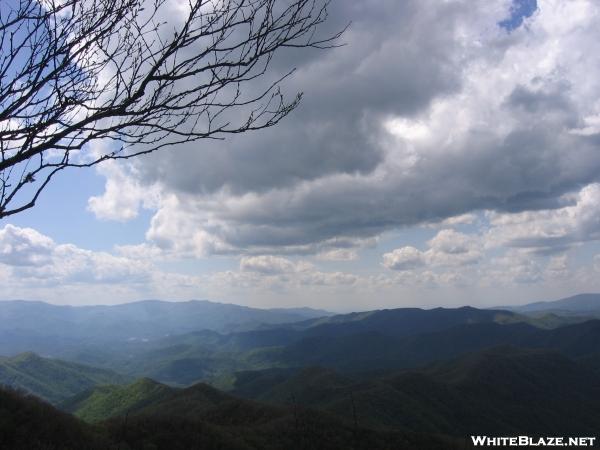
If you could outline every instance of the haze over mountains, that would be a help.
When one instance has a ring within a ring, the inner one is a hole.
[[[262,324],[288,323],[331,314],[326,311],[315,310],[308,308],[284,309],[258,309],[236,305],[194,300],[185,302],[169,302],[154,300],[142,301],[111,306],[62,306],[40,302],[18,300],[14,301],[0,301],[0,354],[12,354],[16,352],[33,350],[51,354],[71,346],[78,346],[81,342],[94,343],[109,341],[139,340],[160,338],[172,334],[178,334],[200,330],[212,330],[224,332],[233,330],[250,329]]]
[[[508,309],[446,308],[423,309],[405,308],[320,316],[320,310],[261,310],[204,302],[169,303],[155,301],[108,307],[57,307],[37,302],[0,302],[1,345],[6,356],[0,359],[0,384],[43,399],[80,419],[74,419],[6,390],[2,394],[14,408],[33,412],[41,409],[84,439],[92,439],[84,422],[98,424],[96,439],[142,449],[145,444],[158,446],[169,430],[179,430],[182,447],[202,439],[188,429],[198,427],[210,430],[212,448],[280,448],[284,439],[291,448],[403,448],[388,445],[427,443],[426,448],[465,448],[464,437],[470,434],[491,434],[592,435],[600,426],[600,295],[588,294],[558,301]],[[117,432],[125,419],[130,433]],[[286,429],[287,437],[275,437],[275,430]],[[300,436],[306,441],[301,447],[295,440]],[[232,434],[242,436],[239,441],[228,439]]]
[[[600,313],[600,294],[579,294],[569,297],[553,301],[544,301],[531,303],[519,306],[503,307],[498,308],[511,310],[524,313],[546,313],[569,314],[573,315],[578,314],[588,314],[596,316]]]

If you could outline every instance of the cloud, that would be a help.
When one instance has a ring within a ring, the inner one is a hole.
[[[527,249],[541,253],[549,254],[563,251],[583,242],[600,240],[600,184],[594,183],[582,188],[579,192],[563,196],[560,200],[566,206],[550,210],[530,211],[512,214],[501,214],[490,212],[488,216],[491,228],[486,238],[489,246],[495,245]]]
[[[302,275],[299,279],[300,285],[313,286],[331,286],[335,287],[352,286],[358,282],[360,278],[352,273],[346,273],[337,271],[335,272],[312,271]]]
[[[8,224],[0,229],[0,278],[3,287],[0,299],[24,298],[71,304],[108,304],[147,298],[180,299],[201,298],[203,290],[212,280],[206,275],[174,273],[158,266],[163,255],[159,249],[145,245],[119,247],[113,252],[87,250],[71,244],[60,244],[32,228],[23,228]]]
[[[481,248],[481,242],[478,236],[474,236],[461,233],[451,229],[446,229],[438,232],[438,234],[428,242],[429,249],[424,253],[429,265],[436,266],[465,266],[477,263],[482,259],[483,255]]]
[[[30,228],[20,228],[9,224],[0,230],[0,263],[10,266],[42,266],[50,262],[55,243],[51,239]]]
[[[302,106],[276,128],[257,133],[228,138],[225,142],[195,143],[177,148],[177,157],[166,151],[144,161],[140,168],[148,181],[159,180],[175,190],[188,193],[211,193],[226,188],[236,195],[294,186],[301,182],[339,173],[368,174],[382,161],[383,155],[378,140],[383,131],[379,123],[382,116],[393,114],[412,114],[425,109],[436,96],[454,91],[460,86],[460,53],[452,51],[452,45],[464,45],[455,39],[454,32],[463,23],[459,12],[466,9],[465,5],[445,3],[434,8],[417,1],[395,2],[368,0],[358,5],[340,1],[333,2],[330,14],[332,20],[321,33],[333,33],[352,20],[352,24],[343,38],[346,47],[324,52],[284,52],[276,57],[271,69],[273,78],[296,66],[298,70],[284,85],[288,93],[305,92]]]
[[[392,270],[412,270],[421,268],[427,266],[427,268],[444,267],[459,267],[473,264],[479,261],[483,256],[481,249],[481,243],[479,237],[458,232],[452,229],[445,229],[440,231],[431,239],[427,242],[428,248],[426,251],[421,251],[411,246],[408,246],[397,249],[383,255],[383,266]]]
[[[453,255],[458,255],[468,253],[473,250],[473,244],[471,238],[465,234],[449,229],[439,231],[435,237],[428,241],[428,245],[437,252]]]
[[[262,256],[243,257],[240,262],[240,270],[245,271],[269,275],[288,273],[299,272],[310,270],[311,266],[303,262],[295,263],[285,258],[268,255],[260,255]]]
[[[102,195],[89,197],[88,202],[88,209],[98,218],[104,220],[112,220],[124,222],[137,217],[139,210],[141,206],[150,209],[158,204],[159,190],[155,187],[142,186],[138,180],[133,165],[119,164],[114,161],[108,161],[99,166],[97,170],[106,177],[105,190]]]
[[[500,257],[493,258],[489,265],[483,273],[482,282],[490,286],[498,286],[515,284],[533,284],[543,281],[543,268],[539,260],[530,253],[522,250],[513,249],[508,251]]]
[[[350,261],[357,260],[359,257],[357,250],[343,249],[334,249],[325,251],[316,255],[317,259],[325,261]]]
[[[467,213],[447,218],[439,222],[437,222],[426,224],[427,227],[432,228],[440,228],[455,227],[463,225],[470,225],[474,224],[477,220],[477,215],[472,213]]]
[[[304,286],[328,286],[351,285],[357,282],[358,277],[352,274],[340,272],[324,272],[320,271],[312,264],[306,261],[292,261],[286,258],[270,255],[262,255],[258,256],[243,257],[240,261],[240,273],[229,275],[235,278],[241,275],[246,283],[254,286],[261,285],[271,287],[276,284],[280,289]],[[246,276],[250,273],[250,277]]]
[[[32,280],[32,282],[47,285],[57,285],[63,283],[119,283],[124,282],[137,283],[147,281],[150,270],[149,264],[142,261],[112,255],[105,252],[94,252],[79,248],[71,244],[57,244],[50,238],[30,228],[20,228],[9,224],[0,230],[0,264],[4,265],[6,270],[10,270],[13,276],[21,280]]]
[[[389,269],[394,270],[410,270],[424,266],[426,262],[424,253],[411,246],[407,246],[392,251],[383,255],[383,265]]]
[[[477,2],[457,0],[451,2],[370,0],[353,2],[335,1],[325,34],[353,21],[341,48],[325,51],[282,52],[273,61],[273,79],[295,66],[299,69],[283,86],[288,93],[305,92],[301,106],[276,128],[221,140],[191,143],[130,162],[101,169],[107,179],[105,192],[90,199],[89,207],[99,218],[124,221],[135,217],[141,207],[154,210],[144,244],[118,247],[111,256],[125,261],[191,261],[224,254],[240,267],[172,282],[184,286],[199,285],[252,291],[261,293],[348,286],[355,289],[378,286],[533,286],[571,278],[592,287],[589,260],[584,268],[575,251],[600,239],[600,78],[589,75],[600,72],[600,5],[593,1],[543,0],[534,15],[499,25],[514,13],[508,0]],[[0,250],[0,258],[22,267],[43,267],[57,254],[31,239],[24,246],[40,246],[38,262],[27,251]],[[386,238],[413,227],[430,238],[423,243],[410,240],[410,231],[403,247],[388,250]],[[356,273],[327,272],[318,266],[331,267],[330,261],[342,261]],[[153,281],[164,272],[150,270]]]
[[[353,24],[344,38],[348,46],[331,51],[310,53],[310,57],[282,54],[275,62],[274,70],[288,70],[291,63],[298,64],[298,71],[285,87],[291,92],[306,91],[304,104],[286,121],[272,130],[235,137],[222,142],[198,142],[136,161],[134,173],[128,174],[146,185],[157,185],[190,206],[182,214],[193,214],[210,235],[234,248],[266,246],[271,247],[296,246],[328,240],[339,236],[354,237],[373,236],[393,224],[365,224],[366,230],[349,231],[349,220],[358,223],[350,210],[340,218],[341,224],[328,223],[327,209],[337,202],[346,182],[357,184],[356,188],[371,191],[377,199],[373,206],[381,206],[382,196],[394,195],[395,186],[387,193],[373,191],[387,188],[371,178],[388,160],[386,144],[390,139],[385,123],[389,117],[410,116],[426,112],[434,99],[460,91],[464,56],[471,40],[458,32],[475,18],[494,24],[489,12],[507,7],[477,8],[459,2],[449,3],[433,8],[416,1],[395,3],[370,0],[357,5],[346,2],[333,2],[331,31],[351,20]],[[127,180],[119,180],[119,174],[107,175],[116,181],[108,184],[106,194],[91,201],[90,207],[102,217],[124,219],[133,216],[136,200],[124,198],[124,205],[119,205],[117,185],[126,185]],[[148,236],[163,243],[176,239],[163,222],[181,220],[173,212],[167,194]],[[222,212],[214,211],[207,225],[204,212],[217,197],[227,203]],[[282,223],[283,204],[291,204],[290,219],[296,223],[294,230]],[[314,208],[307,209],[315,190],[323,188],[326,198]],[[365,195],[357,201],[356,213],[364,212]],[[396,174],[390,173],[382,180],[384,185]],[[259,211],[247,210],[257,203]],[[169,214],[161,214],[162,209],[170,209]],[[183,234],[180,239],[189,240],[190,236]],[[274,218],[259,217],[260,212]]]
[[[441,223],[443,227],[468,223],[474,210],[492,210],[500,214],[564,207],[565,197],[597,181],[600,170],[599,136],[591,127],[600,110],[595,100],[600,92],[600,81],[588,76],[600,70],[600,58],[580,48],[593,48],[600,39],[599,6],[592,2],[539,2],[539,11],[509,33],[497,24],[510,14],[510,2],[476,4],[458,1],[432,7],[428,2],[392,2],[370,0],[359,5],[336,1],[332,27],[351,19],[354,23],[345,38],[347,47],[295,57],[284,53],[274,64],[277,71],[296,61],[299,69],[285,88],[306,91],[305,102],[279,127],[218,142],[199,142],[137,161],[130,177],[141,186],[150,186],[163,192],[146,237],[163,249],[197,255],[222,254],[298,254],[335,252],[335,239],[362,240],[376,237],[387,231],[423,223]],[[102,215],[109,218],[111,208],[128,218],[132,209],[107,200]],[[116,176],[113,193],[118,194],[117,185],[128,186]],[[108,185],[105,197],[114,198]]]
[[[544,275],[546,279],[554,281],[559,280],[565,280],[571,276],[572,272],[569,262],[568,256],[565,254],[557,256],[553,256],[549,261],[545,269]]]

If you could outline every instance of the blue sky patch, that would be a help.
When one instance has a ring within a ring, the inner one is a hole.
[[[511,31],[521,26],[524,19],[530,17],[537,9],[537,0],[513,0],[513,3],[510,9],[510,17],[499,22],[498,25],[510,32]]]

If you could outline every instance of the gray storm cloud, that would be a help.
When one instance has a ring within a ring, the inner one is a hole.
[[[296,61],[297,52],[282,53],[271,68],[282,72],[272,74],[274,78],[297,66],[297,71],[285,84],[285,90],[291,94],[305,92],[301,107],[279,126],[261,133],[247,134],[221,142],[194,143],[177,149],[176,155],[167,152],[156,154],[141,165],[146,181],[158,180],[179,191],[191,193],[210,193],[226,187],[237,195],[249,192],[265,192],[275,188],[294,186],[301,182],[339,173],[368,174],[383,162],[384,155],[379,143],[382,135],[381,120],[390,115],[414,114],[426,108],[435,97],[459,89],[461,57],[454,50],[459,4],[451,4],[429,8],[422,2],[391,2],[370,0],[365,2],[334,2],[330,15],[333,20],[322,33],[332,33],[351,21],[350,27],[342,38],[343,47],[319,52],[303,50]]]
[[[394,228],[440,220],[477,210],[517,212],[565,207],[565,195],[600,180],[600,129],[597,125],[599,82],[589,77],[600,69],[600,52],[584,52],[580,49],[597,47],[600,36],[598,4],[586,3],[584,15],[565,9],[581,7],[551,1],[539,2],[539,10],[520,27],[510,33],[497,24],[509,14],[510,2],[448,2],[371,0],[362,2],[335,1],[331,13],[330,31],[352,22],[343,39],[345,47],[319,52],[284,53],[273,62],[274,78],[295,66],[299,69],[284,85],[289,93],[306,92],[301,106],[278,127],[220,142],[196,143],[136,161],[137,184],[159,186],[164,194],[146,237],[164,247],[196,249],[196,253],[234,253],[247,250],[319,252],[335,247],[342,237],[360,246],[363,241]]]

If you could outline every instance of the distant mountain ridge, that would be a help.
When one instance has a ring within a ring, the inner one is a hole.
[[[584,293],[552,301],[542,301],[520,305],[503,306],[497,308],[523,313],[541,313],[578,314],[583,315],[590,314],[600,316],[600,294],[596,293]]]
[[[291,367],[321,365],[349,372],[414,367],[439,359],[453,358],[466,352],[482,350],[491,346],[508,344],[520,347],[555,348],[556,340],[550,337],[564,333],[565,341],[577,340],[577,343],[559,351],[586,347],[588,340],[592,346],[599,329],[594,321],[577,327],[562,327],[547,330],[538,326],[538,320],[512,312],[464,308],[422,310],[413,308],[384,310],[314,319],[298,323],[275,325],[250,331],[222,334],[210,330],[166,337],[150,342],[128,346],[119,354],[109,354],[96,361],[88,360],[97,350],[91,349],[78,356],[76,360],[95,365],[100,365],[134,377],[149,377],[168,384],[185,386],[201,381],[211,382],[222,388],[228,389],[229,374],[239,371],[280,367]]]
[[[290,328],[301,330],[307,335],[317,335],[321,336],[347,334],[369,331],[376,331],[398,337],[438,330],[461,324],[489,322],[504,323],[513,323],[523,321],[518,315],[510,311],[477,309],[469,306],[455,308],[435,308],[431,309],[409,308],[385,309],[312,319],[296,323],[290,324]]]
[[[594,293],[589,294],[580,294],[565,298],[553,301],[546,301],[530,303],[518,308],[521,311],[526,312],[546,310],[569,311],[583,313],[600,312],[600,294]]]
[[[12,330],[0,329],[0,349],[31,350],[87,365],[109,369],[133,378],[148,377],[160,382],[182,387],[203,381],[227,389],[233,372],[280,367],[321,365],[345,372],[395,369],[413,367],[436,360],[452,358],[470,351],[477,351],[496,345],[532,346],[538,348],[556,348],[543,342],[553,333],[543,333],[542,328],[555,328],[558,333],[565,331],[565,340],[576,339],[578,333],[596,337],[596,327],[583,324],[578,328],[559,327],[571,323],[572,318],[564,319],[557,316],[550,321],[512,311],[475,308],[471,307],[426,309],[412,308],[387,309],[306,319],[292,322],[263,324],[253,329],[227,332],[213,329],[230,318],[226,312],[231,308],[239,312],[240,307],[202,302],[172,303],[147,301],[111,307],[67,307],[61,309],[42,303],[36,305],[46,317],[36,316],[28,320],[39,322],[40,331],[19,330],[17,326],[21,324],[12,308],[23,313],[21,304],[10,304],[3,309],[11,314],[0,315],[0,323],[13,319]],[[264,318],[265,310],[251,310],[244,316],[250,329],[257,312]],[[149,338],[124,338],[140,329],[147,329]],[[289,313],[276,312],[269,320],[289,319]],[[44,319],[62,329],[44,330]],[[598,360],[591,350],[576,357],[587,357],[594,361]],[[206,329],[208,317],[215,319],[211,329]],[[569,349],[585,347],[585,342],[580,342]],[[109,325],[119,332],[109,332]],[[162,334],[167,329],[175,332]],[[33,328],[33,322],[24,324]],[[299,318],[295,310],[292,317]],[[119,321],[113,322],[116,313]]]
[[[198,381],[214,380],[229,372],[274,366],[286,366],[327,363],[339,368],[350,360],[357,360],[361,366],[367,364],[372,354],[384,358],[378,362],[371,361],[379,367],[388,360],[398,346],[398,340],[425,333],[444,330],[454,326],[470,324],[503,324],[518,323],[525,318],[510,312],[486,310],[465,307],[452,309],[437,308],[432,310],[405,308],[335,316],[304,321],[296,323],[275,325],[254,330],[223,335],[209,330],[167,337],[132,347],[127,358],[108,359],[112,363],[108,367],[136,377],[147,376],[166,383],[185,386]]]
[[[224,332],[231,330],[250,329],[263,324],[286,323],[304,320],[330,314],[324,311],[305,308],[268,310],[200,300],[195,300],[184,302],[170,302],[151,300],[108,306],[68,306],[54,305],[42,302],[18,301],[0,301],[0,354],[14,354],[25,351],[34,351],[46,354],[54,354],[56,350],[47,337],[60,344],[55,347],[76,346],[82,342],[115,341],[153,339],[172,334],[179,334],[206,329]]]

